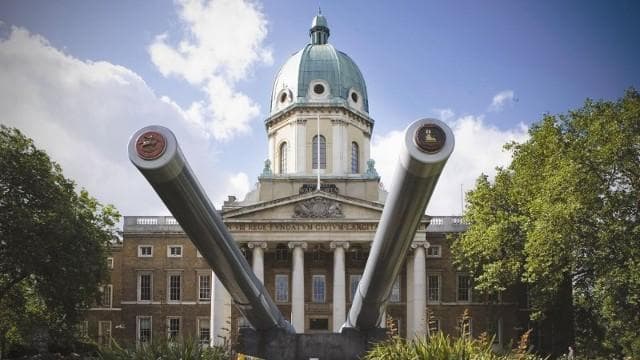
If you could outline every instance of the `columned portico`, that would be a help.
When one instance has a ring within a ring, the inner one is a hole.
[[[333,285],[333,331],[338,333],[346,318],[346,283],[345,260],[345,252],[349,247],[349,242],[330,242],[330,248],[334,250]]]
[[[293,250],[292,259],[292,285],[291,308],[291,323],[294,327],[297,333],[303,333],[305,329],[304,295],[304,251],[307,247],[306,242],[291,242],[287,245]]]
[[[428,247],[428,243],[424,242],[416,242],[411,245],[414,250],[413,263],[413,305],[412,303],[413,315],[408,319],[413,320],[414,324],[413,326],[414,336],[418,336],[418,337],[426,335],[427,330],[426,307],[426,269],[425,248]]]
[[[252,268],[254,273],[259,280],[264,284],[264,251],[267,247],[267,242],[250,242],[246,245],[252,250]]]

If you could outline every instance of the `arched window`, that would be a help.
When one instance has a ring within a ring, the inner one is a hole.
[[[326,141],[323,135],[319,135],[320,141],[320,155],[319,157],[320,169],[326,169]],[[318,169],[318,136],[314,136],[312,143],[312,159],[313,169]]]
[[[284,142],[280,145],[279,156],[279,161],[280,159],[279,166],[279,173],[284,175],[287,171],[287,144],[288,143]]]
[[[351,155],[351,172],[354,173],[359,173],[359,147],[357,143],[356,142],[352,142]]]

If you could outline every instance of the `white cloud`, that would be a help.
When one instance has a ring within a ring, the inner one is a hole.
[[[515,102],[515,95],[513,90],[505,90],[500,92],[493,97],[491,105],[489,106],[489,110],[496,112],[502,111],[505,105]]]
[[[47,151],[51,158],[62,166],[65,176],[73,179],[102,202],[114,204],[125,215],[169,214],[146,181],[128,161],[127,146],[130,135],[136,130],[146,125],[155,124],[170,127],[177,136],[183,150],[200,179],[208,179],[202,184],[214,200],[224,199],[226,189],[241,191],[245,188],[241,175],[232,176],[230,187],[225,174],[215,170],[215,152],[204,137],[185,126],[190,110],[183,110],[169,98],[157,96],[137,74],[127,68],[106,62],[81,61],[54,48],[42,37],[20,28],[12,28],[6,38],[0,38],[0,120],[3,124],[18,128],[34,140],[37,146]]]
[[[190,123],[202,132],[220,140],[227,140],[238,134],[247,133],[250,129],[250,122],[259,115],[259,106],[250,98],[236,89],[237,83],[247,78],[254,65],[265,64],[270,65],[273,61],[271,51],[263,45],[267,32],[267,20],[256,4],[246,0],[177,0],[179,16],[185,26],[185,33],[180,41],[174,45],[169,44],[169,35],[165,33],[157,36],[149,48],[151,59],[163,76],[176,76],[203,90],[206,95],[205,99],[192,104],[187,114]]]
[[[448,108],[437,108],[432,110],[436,115],[437,113],[437,118],[443,121],[448,121],[454,117],[455,113],[452,109]]]
[[[247,174],[243,172],[240,172],[236,174],[229,176],[227,183],[228,185],[226,193],[227,194],[236,196],[240,200],[248,193],[250,189],[250,185],[249,178]]]
[[[511,160],[511,155],[502,148],[505,143],[512,141],[520,142],[527,139],[527,128],[523,125],[515,129],[501,130],[485,123],[484,116],[475,116],[467,115],[459,118],[449,123],[454,133],[456,146],[440,178],[426,212],[431,215],[460,215],[462,206],[461,189],[468,191],[473,187],[478,176],[482,173],[494,176],[496,166],[507,166]],[[397,161],[397,150],[401,142],[403,131],[396,130],[382,135],[374,136],[372,143],[371,153],[376,162],[376,167],[382,178],[386,189],[391,189],[394,185],[390,183]]]

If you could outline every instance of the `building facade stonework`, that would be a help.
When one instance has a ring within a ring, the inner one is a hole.
[[[364,268],[386,197],[369,152],[371,136],[375,122],[369,115],[368,97],[364,78],[354,61],[327,42],[330,34],[327,20],[320,14],[312,20],[311,42],[284,63],[274,81],[270,114],[265,123],[268,142],[268,160],[255,188],[242,201],[230,196],[223,206],[220,214],[248,262],[283,314],[300,333],[338,332],[344,322],[356,287]],[[196,338],[207,344],[233,338],[240,327],[249,325],[234,307],[229,295],[173,217],[143,216],[125,216],[122,242],[112,249],[110,283],[105,285],[103,300],[89,311],[82,330],[104,344],[112,337],[121,343],[141,343],[170,338]],[[473,291],[473,280],[453,267],[450,249],[451,239],[467,228],[460,217],[424,216],[414,237],[412,248],[392,289],[386,311],[387,324],[393,323],[401,335],[409,338],[437,331],[459,335],[463,311],[470,313],[466,323],[475,337],[484,331],[495,336],[495,346],[506,345],[522,332],[528,313],[519,291],[507,290],[497,298],[482,298]]]

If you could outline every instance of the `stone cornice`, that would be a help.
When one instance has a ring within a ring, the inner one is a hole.
[[[375,121],[366,114],[357,111],[345,105],[337,104],[323,104],[306,103],[302,104],[295,104],[284,109],[268,117],[265,121],[265,127],[268,133],[270,128],[284,119],[296,114],[327,113],[341,114],[353,119],[365,123],[370,133],[373,129]]]

